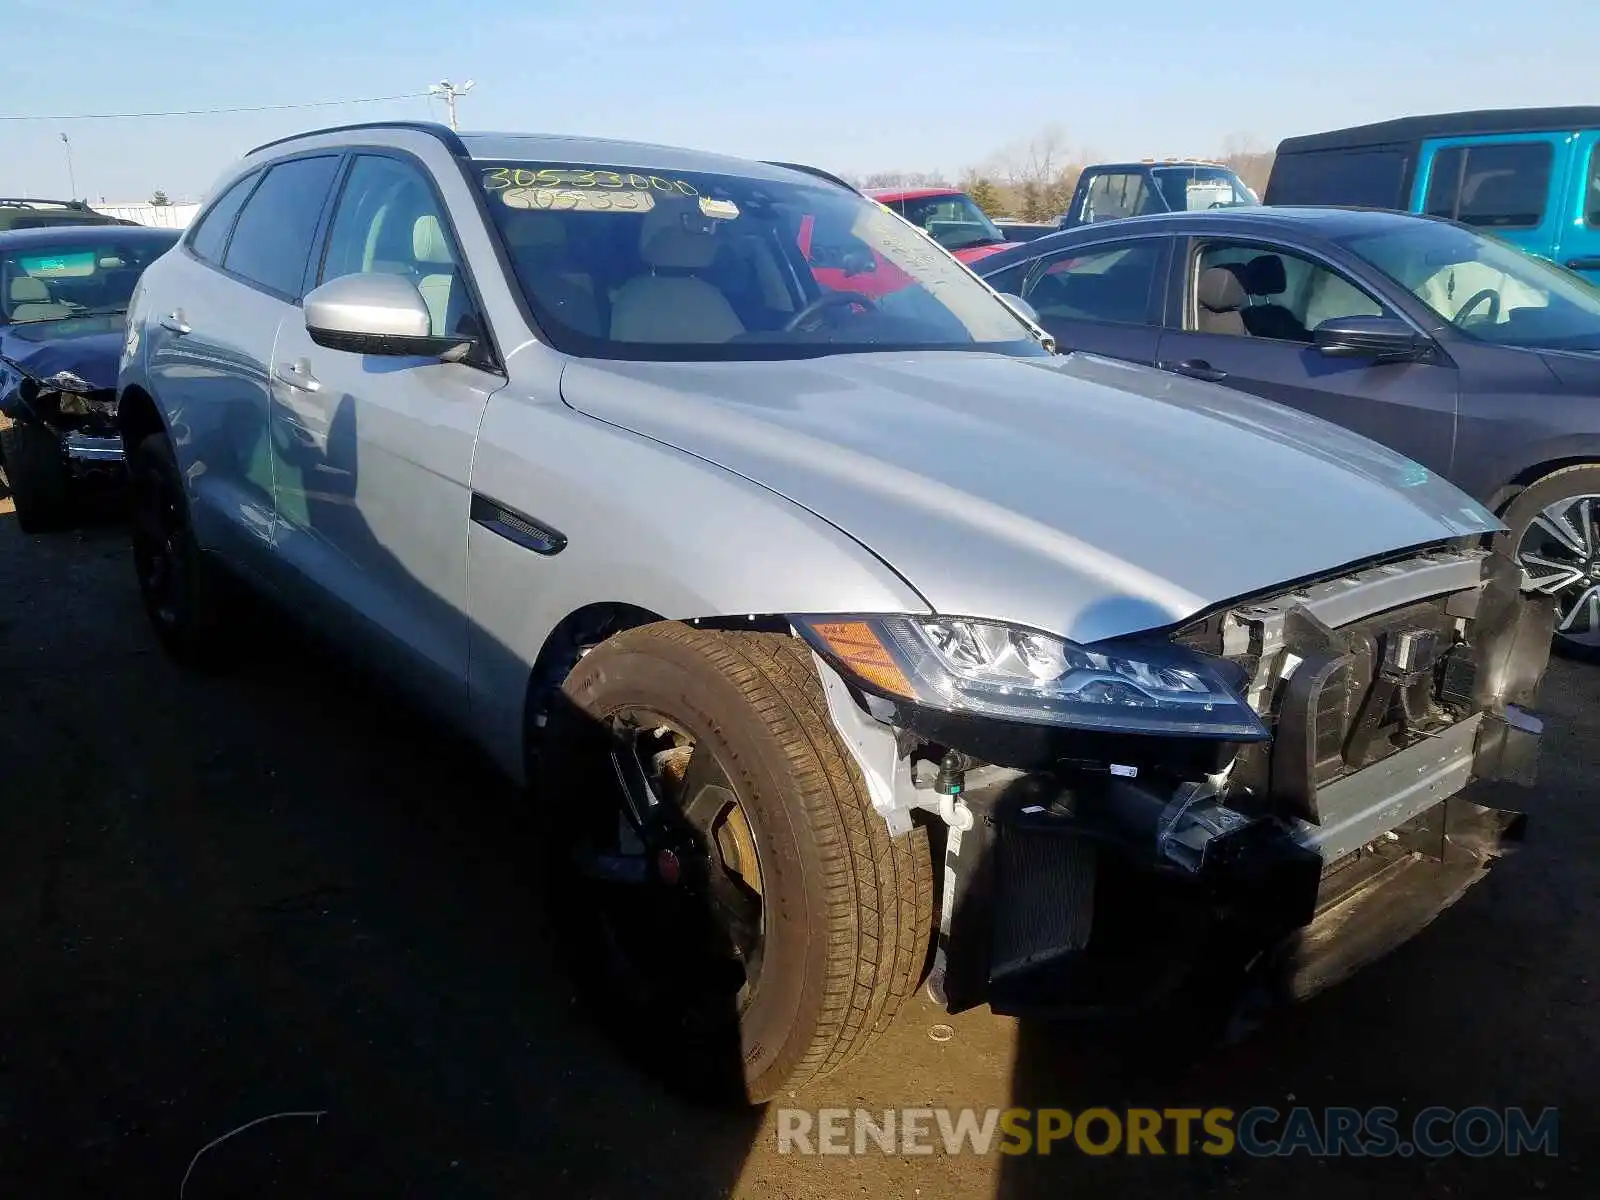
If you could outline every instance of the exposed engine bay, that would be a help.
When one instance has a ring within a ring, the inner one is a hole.
[[[1096,731],[999,721],[870,694],[829,668],[822,671],[832,714],[892,832],[935,817],[946,833],[939,958],[931,986],[954,1012],[986,1002],[997,1011],[1085,1014],[1157,1005],[1198,976],[1247,979],[1290,999],[1313,993],[1409,937],[1460,896],[1522,832],[1522,815],[1474,804],[1461,793],[1475,780],[1532,783],[1542,726],[1531,710],[1548,658],[1555,611],[1541,598],[1523,596],[1517,566],[1472,540],[1403,555],[1273,594],[1230,602],[1161,634],[1172,644],[1224,663],[1231,687],[1258,717],[1266,736],[1231,739]]]
[[[0,414],[11,421],[28,423],[51,434],[58,442],[75,475],[120,475],[122,458],[112,360],[112,380],[108,384],[100,347],[84,348],[96,361],[85,363],[72,342],[60,345],[45,344],[37,352],[19,360],[0,358]]]

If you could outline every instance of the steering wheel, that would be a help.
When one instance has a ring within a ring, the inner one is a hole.
[[[827,291],[805,306],[784,324],[782,332],[792,332],[809,328],[818,316],[831,309],[839,307],[858,307],[865,311],[877,311],[879,307],[876,302],[862,293],[850,291]]]
[[[1500,295],[1495,289],[1485,288],[1472,295],[1458,310],[1453,319],[1454,323],[1461,324],[1468,313],[1485,301],[1489,302],[1487,317],[1491,324],[1498,319],[1501,307]]]

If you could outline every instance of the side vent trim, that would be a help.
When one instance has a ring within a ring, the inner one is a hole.
[[[474,493],[471,502],[470,515],[473,522],[524,548],[545,556],[554,556],[566,547],[568,540],[565,535],[484,495]]]

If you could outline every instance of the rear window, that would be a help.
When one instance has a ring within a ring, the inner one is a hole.
[[[1405,208],[1403,193],[1409,155],[1400,147],[1363,150],[1313,152],[1279,156],[1274,164],[1265,199],[1267,204],[1332,205],[1386,208]]]
[[[1534,228],[1543,222],[1553,160],[1553,146],[1546,141],[1443,147],[1433,156],[1424,211],[1430,215],[1450,218],[1469,225],[1497,228]]]

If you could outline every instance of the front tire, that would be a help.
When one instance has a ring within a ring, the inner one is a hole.
[[[1509,532],[1497,538],[1496,547],[1514,557],[1522,569],[1523,589],[1554,596],[1557,609],[1554,649],[1571,658],[1600,663],[1600,465],[1587,464],[1556,470],[1520,492],[1501,514]]]
[[[130,455],[129,470],[133,511],[133,553],[141,600],[156,636],[169,656],[181,665],[196,670],[211,670],[223,665],[229,657],[225,632],[227,581],[216,566],[206,558],[193,534],[186,490],[171,444],[163,432],[144,437]]]
[[[810,652],[795,638],[777,634],[712,632],[663,621],[618,634],[583,657],[562,686],[541,742],[539,790],[556,832],[559,919],[576,959],[581,987],[627,1046],[683,1092],[761,1102],[835,1069],[864,1050],[918,986],[931,939],[932,865],[925,829],[893,839],[871,805],[859,772],[835,734]]]
[[[18,523],[25,533],[38,533],[59,529],[70,523],[74,513],[72,478],[58,441],[51,433],[28,422],[0,417],[0,448]]]

